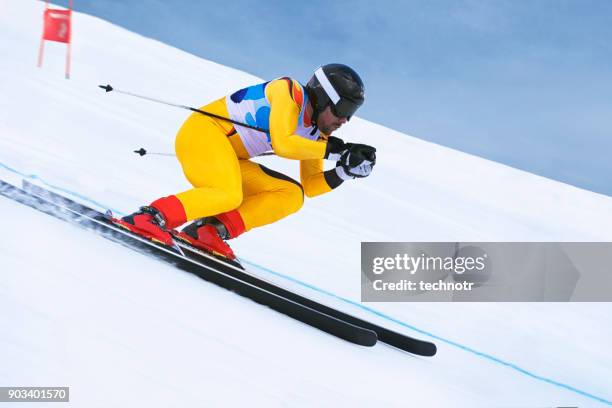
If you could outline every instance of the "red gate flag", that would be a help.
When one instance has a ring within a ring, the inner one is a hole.
[[[59,42],[67,44],[66,63],[66,68],[65,75],[67,79],[70,77],[71,43],[71,20],[73,4],[73,0],[70,0],[69,5],[69,9],[55,9],[49,8],[49,0],[46,0],[45,5],[45,9],[43,19],[43,30],[39,50],[38,67],[42,67],[45,40]]]
[[[45,10],[44,15],[44,27],[43,38],[46,40],[66,43],[70,43],[71,33],[71,10],[67,10],[49,9],[51,8]]]

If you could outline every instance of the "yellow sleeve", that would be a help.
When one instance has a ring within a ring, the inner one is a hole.
[[[344,182],[337,174],[335,169],[324,171],[323,159],[314,159],[312,160],[300,160],[300,177],[304,192],[307,197],[313,197],[327,193],[331,191]]]
[[[300,160],[300,178],[306,197],[314,197],[328,192],[332,190],[325,180],[323,169],[323,159],[314,159],[310,160]]]
[[[265,92],[271,107],[270,118],[269,124],[270,128],[271,143],[274,151],[278,156],[290,159],[300,160],[321,159],[325,156],[326,144],[325,142],[310,140],[296,134],[295,133],[299,116],[299,106],[292,96],[292,87],[302,93],[301,86],[291,80],[283,78],[271,81],[266,87]]]

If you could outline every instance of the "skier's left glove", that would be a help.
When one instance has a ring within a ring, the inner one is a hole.
[[[370,146],[361,144],[351,144],[347,144],[348,149],[341,157],[337,163],[336,172],[341,179],[345,180],[357,178],[363,178],[370,175],[376,162],[376,149]]]

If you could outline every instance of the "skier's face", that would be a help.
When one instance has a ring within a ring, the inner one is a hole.
[[[317,119],[317,124],[320,130],[325,134],[329,135],[333,132],[338,129],[349,120],[347,117],[339,117],[335,116],[331,109],[331,106],[327,106],[325,110],[320,113]]]

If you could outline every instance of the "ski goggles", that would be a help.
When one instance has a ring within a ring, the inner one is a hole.
[[[339,103],[331,103],[331,110],[334,115],[339,118],[345,117],[348,119],[355,114],[357,110],[361,105],[354,102],[348,99],[344,98],[340,98]]]

